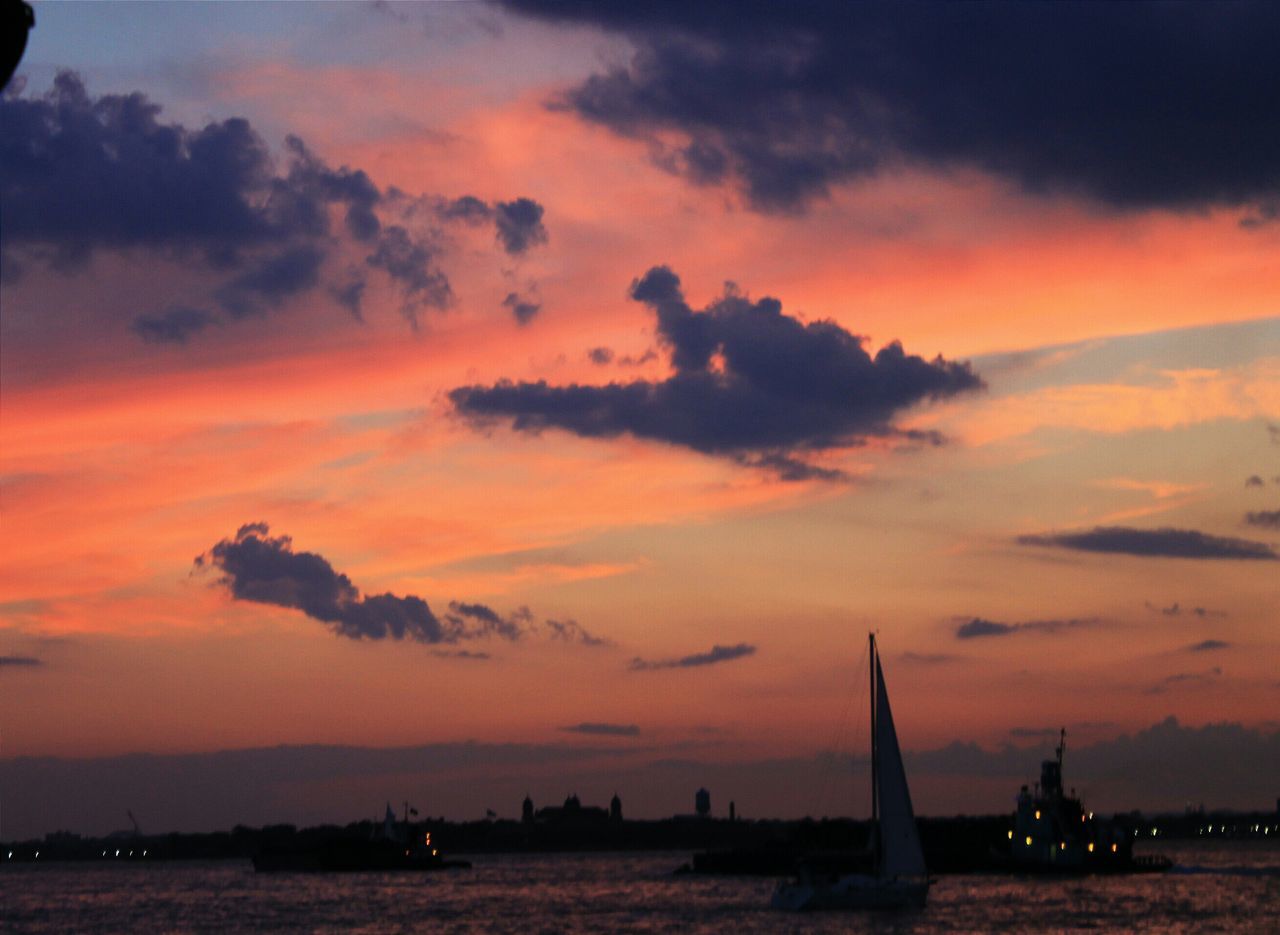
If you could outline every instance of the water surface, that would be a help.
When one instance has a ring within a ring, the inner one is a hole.
[[[756,878],[672,876],[672,872],[689,854],[478,855],[472,870],[429,874],[258,875],[247,861],[15,865],[0,867],[0,926],[6,933],[131,932],[163,933],[286,932],[340,933],[477,932],[520,935],[548,933],[669,933],[980,932],[1280,932],[1280,848],[1271,842],[1169,843],[1150,848],[1173,858],[1179,866],[1169,874],[1060,879],[965,875],[939,877],[923,911],[884,914],[840,913],[789,915],[768,908],[774,880]]]

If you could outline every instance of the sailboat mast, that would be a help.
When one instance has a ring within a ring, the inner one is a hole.
[[[874,835],[876,832],[875,825],[878,819],[878,788],[876,710],[876,650],[874,632],[869,634],[869,658],[870,674],[869,679],[870,691],[871,735],[871,753],[872,767],[871,771],[872,807],[871,815]]]

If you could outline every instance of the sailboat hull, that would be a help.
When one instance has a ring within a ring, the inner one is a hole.
[[[850,874],[823,881],[807,880],[780,883],[771,901],[774,908],[792,911],[831,910],[898,910],[925,907],[929,884],[928,879],[889,879],[859,874]]]

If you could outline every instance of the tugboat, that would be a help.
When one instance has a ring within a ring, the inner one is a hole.
[[[252,858],[256,872],[304,872],[321,873],[375,871],[428,871],[471,868],[470,862],[443,858],[433,844],[430,831],[417,836],[409,825],[407,804],[403,826],[397,827],[394,813],[388,804],[383,827],[371,837],[342,832],[264,847]]]
[[[1008,831],[1007,851],[999,855],[1012,868],[1020,871],[1059,873],[1157,872],[1169,869],[1173,864],[1166,858],[1158,856],[1133,857],[1133,836],[1121,824],[1096,818],[1073,793],[1067,796],[1062,786],[1062,771],[1065,748],[1065,729],[1062,729],[1055,759],[1042,761],[1040,781],[1033,792],[1023,785],[1018,796],[1012,829]]]

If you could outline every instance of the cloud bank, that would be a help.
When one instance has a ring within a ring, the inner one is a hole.
[[[194,129],[161,120],[161,108],[141,92],[91,97],[79,75],[64,70],[42,98],[11,94],[0,98],[0,204],[4,205],[4,275],[16,278],[31,260],[65,272],[81,267],[99,251],[144,251],[198,266],[220,279],[205,300],[141,313],[133,322],[132,331],[149,343],[183,344],[212,325],[262,315],[324,284],[330,296],[358,317],[370,271],[378,270],[401,292],[401,312],[413,323],[420,309],[445,309],[453,300],[452,286],[439,264],[446,248],[436,226],[456,221],[492,224],[498,245],[514,257],[547,240],[542,205],[526,197],[491,205],[472,197],[452,200],[380,190],[362,169],[328,166],[294,135],[286,138],[283,169],[248,120],[235,117]],[[327,269],[346,257],[342,274]]]
[[[831,784],[831,756],[748,759],[703,758],[615,743],[594,747],[466,742],[393,748],[293,745],[203,753],[75,758],[19,757],[0,760],[6,799],[5,835],[12,841],[63,828],[101,835],[117,825],[112,817],[145,800],[147,828],[190,831],[228,830],[236,824],[348,822],[361,817],[353,802],[380,801],[409,778],[433,804],[432,812],[459,821],[496,805],[513,818],[532,780],[535,798],[548,798],[569,788],[597,789],[603,800],[616,788],[632,815],[658,818],[687,808],[684,790],[698,788],[736,790],[739,803],[751,800],[755,817],[799,817],[795,806],[822,801]],[[1104,741],[1068,747],[1068,778],[1101,813],[1139,808],[1181,811],[1186,802],[1202,802],[1211,808],[1266,809],[1275,802],[1274,778],[1280,770],[1280,731],[1234,723],[1184,725],[1171,717],[1151,726]],[[961,740],[941,748],[904,752],[919,814],[999,814],[1020,783],[1034,780],[1040,760],[1051,754],[1057,730],[1049,730],[1037,744],[989,749]],[[868,764],[841,758],[842,774]],[[860,815],[865,802],[848,803]]]
[[[757,210],[799,210],[837,185],[912,163],[940,170],[971,168],[997,175],[1032,193],[1065,193],[1118,209],[1249,207],[1251,224],[1275,217],[1280,207],[1280,125],[1274,120],[1273,101],[1280,96],[1280,62],[1273,47],[1280,28],[1280,8],[1268,3],[1194,4],[935,3],[741,2],[594,4],[541,0],[505,0],[509,8],[547,20],[589,24],[626,36],[635,52],[629,62],[602,70],[560,94],[551,106],[650,145],[657,163],[699,185],[733,185]]]

